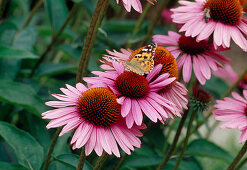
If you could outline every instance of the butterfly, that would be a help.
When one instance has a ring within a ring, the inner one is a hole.
[[[126,70],[129,70],[134,72],[140,75],[148,74],[153,68],[154,66],[154,56],[156,48],[157,48],[157,44],[155,43],[151,43],[151,44],[145,47],[138,53],[129,61],[125,62],[114,59],[116,61],[120,63],[125,66]]]

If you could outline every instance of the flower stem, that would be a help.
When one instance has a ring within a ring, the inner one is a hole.
[[[227,169],[228,170],[234,170],[235,167],[244,155],[246,153],[247,149],[247,140],[237,155]]]
[[[81,152],[79,162],[77,168],[77,170],[82,170],[86,159],[85,150],[85,146],[83,146]]]
[[[76,81],[76,82],[80,82],[82,77],[86,74],[87,70],[87,67],[92,49],[93,46],[95,41],[99,26],[100,26],[103,19],[105,15],[105,12],[108,6],[109,2],[109,0],[98,0],[96,8],[92,17],[88,32],[84,43],[83,50],[81,56],[77,74]]]
[[[150,26],[147,34],[142,43],[142,46],[146,45],[148,42],[152,34],[155,27],[155,26],[161,17],[161,14],[163,10],[165,7],[169,7],[169,8],[175,5],[177,1],[178,0],[163,0],[160,5],[157,11],[157,12],[154,17],[152,21],[151,26]]]
[[[113,170],[119,170],[121,166],[125,160],[128,156],[125,152],[124,156],[122,156],[114,167]]]
[[[172,120],[173,122],[170,124],[169,129],[167,133],[165,142],[162,149],[162,155],[164,156],[165,155],[168,144],[168,140],[167,140],[169,137],[171,133],[173,128],[174,128],[175,124],[175,122],[176,121]]]
[[[0,19],[2,19],[2,15],[3,15],[6,7],[6,3],[7,4],[9,0],[4,0],[0,1]]]
[[[147,44],[152,34],[155,27],[155,26],[161,17],[161,13],[166,6],[168,1],[169,0],[163,0],[160,5],[158,9],[156,14],[155,15],[153,19],[150,27],[149,28],[148,33],[147,33],[145,38],[144,39],[142,43],[142,46]]]
[[[40,0],[34,7],[26,20],[22,27],[23,30],[29,23],[34,15],[37,11],[42,5],[44,2],[44,0]]]
[[[174,170],[177,170],[180,164],[180,162],[181,162],[184,155],[185,151],[187,147],[188,142],[190,135],[190,131],[192,127],[193,121],[196,115],[197,111],[198,110],[194,110],[190,118],[189,123],[188,125],[185,139],[182,151],[181,152],[178,160],[175,166]]]
[[[183,127],[189,112],[190,108],[188,108],[184,113],[184,115],[183,115],[178,127],[177,131],[173,140],[173,142],[166,156],[162,162],[160,162],[162,163],[158,165],[157,170],[161,170],[166,164],[169,160],[172,155],[177,143]]]
[[[96,163],[96,164],[93,169],[93,170],[97,170],[101,169],[101,168],[108,157],[108,155],[104,150],[102,155],[101,155]]]
[[[236,170],[239,170],[244,164],[245,166],[245,164],[247,161],[247,156],[246,158],[242,160],[236,168]]]
[[[52,154],[56,143],[59,136],[60,131],[61,133],[62,127],[60,127],[58,128],[57,129],[54,135],[53,136],[48,152],[47,156],[46,157],[45,164],[44,162],[43,170],[47,170],[49,166],[51,157]]]
[[[72,17],[77,9],[77,5],[75,3],[68,15],[64,23],[59,30],[55,36],[53,36],[49,44],[46,49],[42,54],[39,59],[36,63],[31,72],[29,76],[30,77],[32,77],[37,69],[44,60],[46,56],[55,44],[65,28]]]
[[[149,3],[147,3],[144,9],[142,14],[140,16],[134,29],[129,39],[128,43],[127,48],[131,48],[132,43],[130,42],[132,38],[134,38],[136,34],[137,34],[141,27],[144,20],[148,13],[150,8],[152,5]]]

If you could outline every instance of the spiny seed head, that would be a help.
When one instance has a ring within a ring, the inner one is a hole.
[[[118,119],[120,115],[120,106],[117,102],[117,98],[115,94],[111,91],[109,89],[103,88],[94,88],[86,91],[78,98],[76,108],[77,106],[77,108],[78,113],[82,115],[80,116],[90,123],[94,124],[95,126],[99,126],[108,127],[114,124]]]
[[[145,77],[136,73],[129,71],[125,71],[124,73],[120,74],[117,78],[115,82],[115,86],[118,91],[124,96],[135,99],[144,98],[149,92],[149,85]]]
[[[243,14],[242,13],[243,10],[239,0],[207,0],[205,4],[204,3],[204,8],[209,8],[210,10],[210,18],[214,20],[215,21],[219,21],[225,24],[232,25],[236,25],[241,19]]]
[[[192,97],[190,99],[191,106],[195,109],[201,111],[203,111],[207,109],[210,102],[213,98],[209,93],[210,92],[208,92],[200,87],[200,85],[196,83],[193,87],[192,93]]]

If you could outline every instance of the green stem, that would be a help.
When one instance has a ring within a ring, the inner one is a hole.
[[[122,156],[114,167],[113,170],[119,170],[121,166],[128,156],[125,152],[124,156]]]
[[[173,128],[174,128],[175,124],[176,124],[174,120],[173,121],[169,127],[169,129],[167,133],[165,142],[162,149],[162,155],[164,156],[165,155],[168,144],[168,139],[171,133]]]
[[[77,9],[77,5],[75,3],[68,15],[64,23],[59,30],[55,36],[53,36],[49,44],[46,49],[42,54],[39,59],[36,63],[31,72],[29,76],[30,77],[32,77],[40,65],[44,60],[46,56],[55,44],[65,28],[70,20],[74,15],[74,13],[75,13]]]
[[[22,28],[23,29],[28,25],[34,15],[37,11],[42,5],[44,2],[44,0],[40,0],[34,7],[26,20],[23,25]]]
[[[83,146],[81,152],[79,162],[76,170],[82,170],[86,159],[85,150],[85,146]]]
[[[242,168],[243,165],[246,164],[247,160],[247,156],[246,158],[242,160],[236,168],[236,170],[240,170],[238,169]]]
[[[99,26],[100,26],[103,19],[105,15],[105,12],[108,6],[109,2],[109,0],[98,0],[98,2],[96,8],[92,17],[88,32],[84,43],[83,50],[81,56],[77,74],[76,81],[76,82],[80,82],[83,76],[84,75],[85,75],[87,71],[87,67],[91,52],[95,41]]]
[[[198,110],[194,110],[189,121],[189,123],[187,129],[186,135],[184,143],[183,148],[181,152],[178,160],[175,166],[174,170],[177,170],[180,164],[180,162],[181,162],[184,155],[185,151],[187,147],[188,142],[190,135],[190,131],[192,127],[193,121],[196,115],[197,111]]]
[[[172,7],[177,3],[177,0],[163,0],[153,20],[152,21],[152,22],[147,34],[146,35],[145,39],[143,40],[142,45],[143,46],[147,44],[152,34],[155,27],[155,26],[161,17],[161,14],[165,7],[171,8]]]
[[[137,34],[141,27],[144,20],[148,13],[150,8],[152,5],[149,3],[147,3],[143,11],[143,12],[140,16],[134,29],[131,36],[130,37],[128,43],[127,48],[131,48],[132,42],[131,44],[130,40],[135,37],[136,33]]]
[[[228,170],[234,170],[234,169],[238,163],[244,155],[246,153],[247,149],[247,140],[237,155],[227,169]]]
[[[7,4],[9,0],[3,0],[1,1],[0,2],[0,19],[2,19],[2,16],[5,10],[6,4]]]
[[[150,39],[151,36],[155,27],[155,26],[161,17],[161,14],[163,10],[167,5],[169,2],[168,2],[169,0],[163,0],[160,5],[157,11],[157,12],[152,20],[151,26],[150,26],[147,34],[142,43],[142,46],[146,45]],[[170,0],[171,3],[171,1],[176,1],[174,0]]]
[[[97,170],[101,169],[101,168],[108,157],[108,155],[104,150],[102,156],[99,157],[98,161],[97,161],[95,166],[94,166],[93,170]]]
[[[162,163],[158,165],[157,170],[161,170],[166,164],[169,160],[172,155],[177,143],[181,133],[183,127],[189,112],[190,108],[187,108],[189,109],[185,111],[183,116],[182,117],[181,122],[180,120],[179,126],[176,133],[174,138],[173,141],[173,142],[166,156],[162,162],[160,162]]]
[[[50,162],[51,156],[53,152],[54,148],[60,133],[62,129],[62,127],[61,127],[57,128],[57,129],[54,135],[53,136],[48,152],[47,156],[46,157],[45,164],[44,162],[43,170],[48,170],[48,169]]]

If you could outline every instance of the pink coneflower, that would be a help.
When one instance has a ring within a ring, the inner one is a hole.
[[[245,51],[247,51],[247,41],[243,35],[247,35],[247,18],[243,16],[244,13],[241,5],[240,4],[239,0],[196,0],[196,2],[182,1],[180,0],[179,2],[182,6],[171,10],[175,13],[172,16],[174,22],[180,24],[184,24],[180,30],[180,32],[185,31],[185,35],[188,36],[196,37],[196,40],[199,41],[207,39],[213,34],[213,43],[215,47],[222,46],[229,49],[231,37],[233,41]]]
[[[192,67],[197,80],[202,84],[205,84],[207,79],[208,81],[211,77],[211,69],[214,71],[218,70],[222,66],[219,62],[225,63],[230,61],[230,59],[221,55],[216,53],[212,45],[206,40],[201,41],[197,42],[195,38],[189,37],[170,31],[168,31],[168,35],[154,35],[152,40],[159,45],[168,46],[166,47],[177,60],[177,62],[179,69],[182,69],[183,80],[187,83],[190,81],[192,71]]]
[[[177,78],[170,78],[168,73],[160,75],[154,81],[153,79],[160,71],[162,67],[161,65],[154,67],[150,73],[146,77],[138,74],[131,71],[125,71],[125,67],[121,64],[117,62],[113,61],[112,63],[114,68],[117,71],[107,71],[103,72],[97,71],[91,72],[94,74],[99,75],[99,77],[84,78],[84,80],[92,87],[100,82],[105,84],[105,86],[110,87],[119,98],[118,101],[122,104],[121,109],[121,115],[126,118],[126,125],[130,128],[134,125],[134,121],[137,125],[141,125],[143,118],[143,112],[151,121],[156,122],[159,120],[163,123],[163,119],[164,120],[170,117],[169,113],[165,111],[163,107],[169,110],[175,115],[179,115],[178,111],[173,108],[174,104],[170,101],[157,94],[157,92],[167,86]]]
[[[239,77],[236,72],[235,72],[231,66],[232,65],[227,64],[223,67],[225,68],[220,69],[214,73],[217,76],[222,78],[226,78],[230,80],[231,83],[235,83],[238,79]],[[238,87],[239,89],[244,90],[242,89],[247,89],[247,74],[245,74],[242,80],[239,82]]]
[[[167,49],[161,46],[157,46],[154,56],[154,65],[162,64],[162,69],[160,73],[158,74],[169,73],[169,77],[176,77],[176,80],[166,87],[161,90],[157,93],[174,103],[176,108],[177,109],[182,113],[183,108],[187,109],[188,100],[187,99],[187,92],[188,92],[185,86],[181,83],[177,81],[178,77],[178,68],[177,63],[175,59]],[[141,51],[144,47],[143,47],[132,52],[130,49],[126,50],[121,48],[121,52],[117,52],[116,50],[112,51],[107,50],[108,54],[110,54],[103,57],[105,59],[101,62],[105,63],[100,67],[106,70],[114,70],[111,61],[108,57],[125,62],[126,62],[132,59],[135,55]],[[172,117],[173,114],[168,109],[164,108],[169,114]]]
[[[76,129],[71,141],[73,145],[73,149],[80,148],[85,145],[85,152],[87,156],[94,150],[100,157],[104,149],[109,155],[113,154],[120,158],[120,155],[118,145],[122,148],[122,150],[128,154],[130,154],[130,150],[134,150],[134,146],[139,148],[142,142],[137,138],[143,135],[138,129],[142,129],[146,126],[142,124],[139,126],[134,125],[131,129],[127,128],[125,121],[121,116],[120,111],[121,109],[116,96],[112,91],[106,88],[100,87],[88,89],[82,84],[78,83],[75,88],[69,85],[65,88],[59,89],[65,94],[53,94],[53,96],[62,101],[52,101],[46,102],[46,105],[57,108],[46,112],[42,113],[43,119],[52,119],[47,126],[47,129],[64,126],[59,136],[60,136],[74,129]]]
[[[233,98],[227,97],[224,98],[224,100],[219,100],[215,101],[218,103],[213,107],[216,107],[216,110],[213,110],[212,113],[216,115],[215,119],[221,121],[227,121],[227,123],[223,123],[225,124],[221,125],[221,128],[235,128],[239,129],[242,133],[239,140],[239,143],[241,143],[247,140],[247,90],[244,90],[243,92],[244,98],[235,92],[232,92],[232,94]]]
[[[226,78],[228,79],[233,83],[237,81],[238,77],[237,73],[235,72],[230,64],[224,64],[226,65],[222,68],[214,72],[215,75],[222,78]]]
[[[142,13],[142,6],[140,0],[122,0],[124,6],[127,11],[129,12],[131,11],[131,7],[133,7],[137,12]],[[155,5],[153,4],[158,1],[154,0],[147,0],[147,2],[148,2],[153,5]],[[118,4],[119,2],[119,0],[115,0],[117,1]]]

